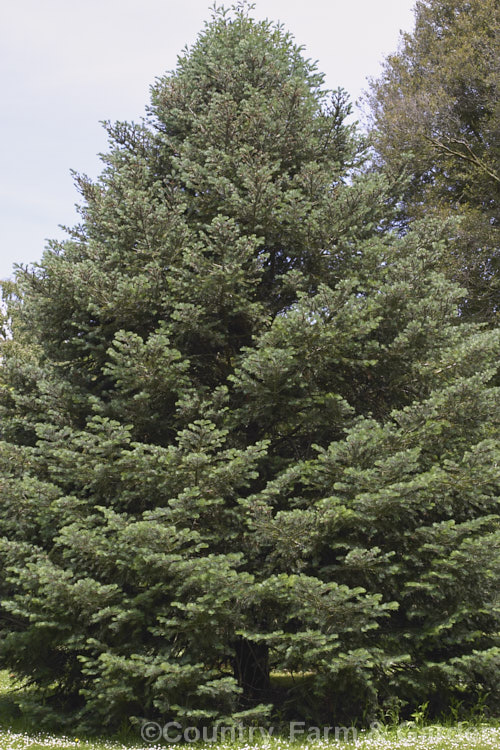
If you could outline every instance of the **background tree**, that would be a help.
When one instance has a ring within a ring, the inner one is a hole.
[[[367,101],[370,107],[372,134],[379,161],[393,176],[405,172],[409,180],[402,211],[407,220],[431,213],[461,215],[463,220],[456,234],[455,251],[448,257],[446,270],[469,290],[463,310],[468,315],[491,322],[497,320],[500,295],[499,278],[498,236],[500,181],[500,111],[499,107],[500,55],[499,36],[500,20],[498,3],[494,0],[419,0],[415,7],[415,30],[403,35],[398,53],[387,58],[382,76],[372,82]]]
[[[280,26],[251,20],[246,5],[219,11],[175,70],[154,85],[148,123],[108,125],[111,147],[98,181],[77,177],[83,195],[82,222],[65,242],[52,244],[38,267],[20,272],[9,302],[13,337],[3,342],[1,377],[2,481],[0,561],[3,566],[0,655],[3,664],[38,687],[30,715],[100,730],[133,716],[200,723],[263,720],[279,707],[283,715],[328,721],[367,714],[406,685],[408,702],[426,696],[431,662],[441,659],[438,673],[450,690],[474,684],[459,675],[468,658],[478,684],[494,684],[498,626],[496,603],[498,479],[493,441],[498,432],[498,395],[491,384],[498,357],[498,336],[456,317],[462,292],[438,272],[449,246],[450,226],[438,221],[415,225],[404,240],[390,232],[392,206],[385,177],[359,173],[364,157],[352,129],[344,123],[348,108],[343,94],[326,95],[321,77]],[[301,678],[299,688],[280,691],[269,677],[277,669]],[[475,494],[479,460],[484,471],[480,497]]]

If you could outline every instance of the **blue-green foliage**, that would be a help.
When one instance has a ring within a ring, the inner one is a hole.
[[[39,721],[76,721],[86,729],[118,726],[128,716],[192,722],[262,721],[273,713],[329,721],[365,716],[395,695],[415,706],[428,699],[437,711],[458,691],[498,691],[499,476],[497,362],[500,336],[456,317],[462,291],[438,272],[452,229],[441,222],[417,224],[403,240],[383,229],[392,210],[385,179],[360,173],[365,156],[360,142],[344,121],[348,109],[342,92],[327,97],[320,75],[280,27],[252,21],[243,5],[228,13],[219,10],[174,72],[156,81],[147,123],[108,125],[110,149],[102,176],[95,183],[77,177],[83,195],[82,222],[63,244],[52,243],[39,267],[19,275],[9,303],[13,335],[3,342],[1,377],[0,663],[38,686],[40,701],[28,708]],[[296,676],[291,689],[273,686],[270,670]]]

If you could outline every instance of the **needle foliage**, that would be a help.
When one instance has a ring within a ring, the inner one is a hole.
[[[223,722],[263,722],[274,716],[332,722],[369,716],[396,696],[412,708],[427,699],[436,710],[477,690],[497,696],[499,663],[498,390],[495,386],[499,333],[461,319],[457,311],[465,293],[439,271],[451,241],[449,225],[439,219],[417,223],[403,239],[390,230],[394,208],[386,177],[363,173],[364,146],[346,121],[349,109],[344,93],[323,91],[323,78],[280,25],[253,21],[245,4],[216,12],[192,48],[180,56],[176,70],[156,81],[145,122],[107,124],[110,145],[99,180],[76,176],[82,196],[81,221],[64,242],[50,244],[40,265],[18,272],[16,285],[6,289],[11,334],[3,340],[1,374],[0,663],[36,688],[24,710],[41,722],[75,723],[87,731],[119,726],[124,719],[160,719],[202,726]]]

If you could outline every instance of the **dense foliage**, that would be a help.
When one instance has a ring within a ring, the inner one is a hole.
[[[462,221],[457,229],[454,250],[447,256],[444,270],[469,289],[461,310],[469,317],[498,324],[500,289],[499,226],[500,180],[500,7],[497,0],[418,0],[415,9],[415,30],[403,35],[399,51],[387,59],[382,77],[372,81],[368,101],[371,113],[373,139],[381,165],[392,175],[406,174],[408,181],[403,200],[403,217],[407,220],[432,213],[442,216],[459,215]]]
[[[493,704],[498,697],[499,627],[498,389],[494,386],[500,336],[457,315],[464,293],[439,270],[453,243],[450,226],[440,219],[416,222],[403,239],[390,230],[395,209],[386,177],[362,172],[364,150],[345,119],[349,111],[343,92],[325,93],[321,76],[281,27],[251,20],[245,5],[217,13],[173,73],[157,80],[145,124],[108,124],[110,148],[100,180],[77,179],[83,197],[82,222],[65,242],[51,244],[39,266],[18,274],[17,285],[7,290],[12,335],[3,341],[0,396],[1,422],[0,589],[0,662],[35,685],[31,715],[101,730],[134,716],[200,723],[263,720],[274,714],[332,722],[365,717],[396,697],[412,707],[427,699],[437,712],[453,698],[488,692]]]

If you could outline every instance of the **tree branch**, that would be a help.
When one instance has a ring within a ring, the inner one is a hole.
[[[464,153],[458,150],[451,148],[441,141],[430,136],[424,135],[425,140],[431,143],[435,148],[443,150],[450,154],[473,164],[481,169],[497,182],[500,182],[500,176],[489,168],[473,151],[468,143],[462,140],[453,138],[449,138],[449,142],[465,147],[468,153]]]

